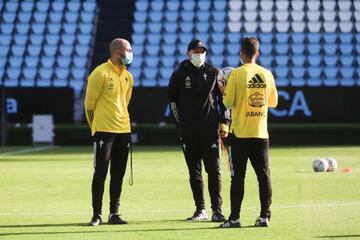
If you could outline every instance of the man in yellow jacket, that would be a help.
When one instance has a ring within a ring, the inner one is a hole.
[[[231,187],[230,191],[231,203],[231,213],[228,220],[219,226],[223,228],[236,227],[240,227],[240,211],[244,193],[244,184],[247,161],[249,158],[257,176],[259,184],[259,191],[261,206],[261,210],[259,218],[255,221],[255,226],[262,227],[268,227],[271,215],[270,208],[272,197],[268,152],[269,146],[267,124],[268,107],[277,107],[277,102],[278,96],[273,75],[270,71],[256,64],[255,62],[259,55],[259,43],[257,39],[252,37],[242,39],[240,56],[243,65],[233,70],[230,74],[225,90],[223,102],[226,107],[231,107],[232,111],[231,116],[232,121],[229,134],[230,152]]]
[[[94,143],[94,171],[92,183],[92,198],[93,216],[89,225],[96,226],[102,224],[102,201],[105,181],[110,161],[111,159],[110,173],[111,177],[110,184],[110,212],[108,220],[109,224],[127,224],[127,222],[121,219],[118,212],[123,177],[125,173],[126,168],[131,136],[130,119],[128,111],[128,105],[131,98],[133,85],[134,80],[132,74],[127,71],[127,67],[132,62],[133,56],[131,45],[126,39],[116,38],[109,44],[110,59],[106,62],[96,67],[88,78],[85,101],[84,103],[85,107],[86,118],[91,130]]]

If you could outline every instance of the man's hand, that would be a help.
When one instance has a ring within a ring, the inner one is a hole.
[[[228,135],[229,128],[226,124],[222,123],[221,125],[220,123],[220,130],[219,128],[220,133],[220,137],[222,138],[226,138]]]

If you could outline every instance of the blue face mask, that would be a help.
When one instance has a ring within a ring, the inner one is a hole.
[[[126,52],[126,54],[124,58],[121,58],[121,61],[123,65],[128,66],[132,63],[133,59],[133,53],[131,52]]]

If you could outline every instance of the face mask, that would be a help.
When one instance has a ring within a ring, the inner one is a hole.
[[[123,65],[128,66],[132,63],[133,59],[133,53],[131,52],[126,52],[125,57],[126,58],[120,58],[121,62]]]
[[[196,67],[199,67],[203,65],[205,61],[206,53],[198,54],[194,54],[196,53],[192,54],[191,58],[190,60],[192,64]]]

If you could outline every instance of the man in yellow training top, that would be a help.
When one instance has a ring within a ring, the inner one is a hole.
[[[230,193],[231,201],[231,213],[228,220],[219,226],[223,228],[236,227],[240,227],[240,209],[244,194],[244,183],[248,157],[257,175],[259,186],[259,191],[261,206],[261,210],[259,218],[258,217],[254,225],[260,227],[268,227],[271,214],[270,207],[272,199],[272,192],[270,176],[268,152],[269,146],[267,124],[268,107],[277,107],[277,102],[278,96],[273,76],[270,71],[256,64],[255,62],[259,55],[259,43],[257,39],[249,36],[241,41],[241,50],[240,55],[243,65],[233,70],[230,75],[227,84],[223,101],[224,105],[233,109],[231,115],[232,120],[229,137],[230,149],[229,155],[231,175],[232,176]]]
[[[91,130],[94,143],[94,171],[92,183],[92,198],[93,216],[89,225],[96,226],[102,224],[102,201],[104,189],[104,185],[110,160],[111,159],[110,173],[111,177],[110,184],[110,212],[108,220],[109,224],[127,224],[127,222],[121,219],[118,212],[123,177],[125,173],[126,168],[131,136],[130,121],[128,110],[128,105],[131,98],[133,85],[134,80],[132,74],[127,71],[127,67],[132,61],[133,57],[131,45],[126,39],[116,38],[110,44],[109,49],[111,58],[104,63],[95,68],[88,78],[85,101],[85,107],[86,117]]]

